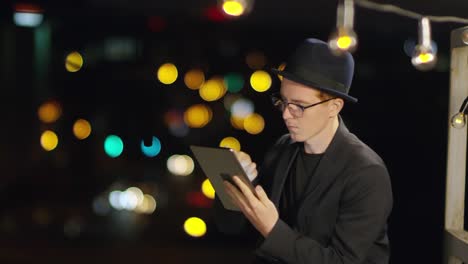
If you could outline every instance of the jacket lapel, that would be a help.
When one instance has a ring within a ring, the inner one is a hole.
[[[324,154],[313,176],[311,175],[312,179],[306,187],[299,213],[305,204],[309,205],[315,201],[319,201],[321,196],[328,190],[329,186],[334,182],[342,170],[347,159],[349,148],[346,147],[346,139],[349,132],[345,125],[340,118],[340,124],[331,143]]]

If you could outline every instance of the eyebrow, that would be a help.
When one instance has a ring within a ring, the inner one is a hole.
[[[302,104],[312,104],[309,102],[307,102],[300,99],[293,99],[287,102]],[[281,93],[280,95],[283,100],[285,100],[285,98]]]

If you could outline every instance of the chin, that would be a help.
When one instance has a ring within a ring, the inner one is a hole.
[[[294,133],[290,133],[290,136],[293,141],[298,142],[304,142],[306,139],[302,137],[301,136]]]

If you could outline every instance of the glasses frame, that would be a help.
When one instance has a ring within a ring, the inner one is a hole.
[[[338,97],[334,97],[320,101],[319,102],[304,106],[296,103],[288,102],[282,99],[281,95],[277,93],[271,95],[271,99],[272,103],[276,108],[282,112],[283,112],[287,109],[285,108],[289,108],[290,112],[291,115],[296,118],[301,118],[303,115],[305,110],[314,106],[316,106],[332,100],[337,98]],[[295,111],[291,111],[291,110],[288,105],[293,105],[297,107],[301,110],[300,114],[294,114]],[[280,108],[278,104],[280,102],[283,106]]]

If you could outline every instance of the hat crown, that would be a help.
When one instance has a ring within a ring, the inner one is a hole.
[[[344,52],[339,55],[334,54],[330,49],[327,43],[319,39],[309,38],[304,41],[291,55],[286,62],[286,66],[281,73],[284,77],[303,84],[315,89],[322,90],[336,96],[353,101],[357,101],[357,99],[348,95],[352,82],[354,71],[354,60],[352,56],[349,52]]]

